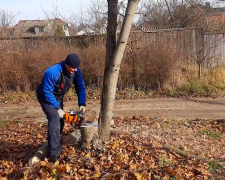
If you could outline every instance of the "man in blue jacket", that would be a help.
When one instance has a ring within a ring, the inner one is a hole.
[[[60,134],[62,133],[64,126],[64,122],[63,117],[65,114],[63,110],[63,98],[65,94],[69,91],[70,87],[74,84],[76,93],[78,97],[78,105],[81,112],[85,114],[86,96],[85,87],[79,66],[80,64],[80,58],[75,54],[69,54],[64,61],[58,64],[53,65],[46,70],[42,79],[42,83],[38,86],[37,91],[37,98],[43,110],[47,117],[48,121],[48,156],[50,162],[56,162],[61,152],[60,139]]]

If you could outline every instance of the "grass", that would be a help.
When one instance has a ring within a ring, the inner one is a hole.
[[[173,117],[169,117],[171,118],[168,118],[168,123],[174,125],[181,126],[179,125],[184,125],[185,124],[185,120],[183,119]],[[177,133],[179,133],[178,131]]]
[[[7,120],[0,120],[0,127],[4,127],[8,124],[6,123],[19,124],[23,124],[23,121],[21,121],[16,119],[13,119],[9,120],[5,121]]]
[[[6,121],[0,121],[0,127],[5,127],[7,123]]]
[[[212,173],[216,172],[220,172],[225,169],[225,167],[215,162],[211,162],[213,163],[208,163],[207,166],[208,166],[208,170]]]
[[[211,98],[220,97],[224,97],[225,93],[224,94],[225,86],[221,85],[211,85],[195,81],[191,81],[193,82],[187,82],[178,87],[175,87],[171,89],[168,89],[163,92],[161,92],[161,94],[165,94],[170,97],[177,97],[186,96],[203,97],[213,97]]]
[[[163,168],[165,165],[165,160],[163,156],[162,155],[158,155],[158,164],[160,168]]]
[[[158,91],[153,90],[149,91],[142,90],[138,91],[131,88],[126,88],[117,92],[116,94],[116,98],[117,100],[124,99],[145,99],[163,97],[181,97],[185,96],[196,97],[208,97],[215,98],[224,97],[225,93],[223,92],[225,92],[223,88],[215,88],[215,86],[210,86],[204,85],[200,86],[195,83],[189,83],[184,85],[180,88],[165,90],[160,92]],[[23,92],[25,91],[9,91],[0,94],[0,102],[6,103],[11,102],[9,103],[30,102],[37,101],[35,91]],[[86,90],[87,96],[87,100],[99,100],[101,95],[101,89],[96,87],[88,87],[87,85]],[[74,89],[72,87],[69,92],[66,95],[64,99],[66,101],[73,100],[77,101],[77,97],[74,93]],[[176,120],[171,119],[171,123],[173,121],[178,121]]]
[[[206,84],[203,82],[191,81],[193,82],[188,82],[184,84],[180,87],[179,87],[175,90],[174,90],[176,93],[173,92],[172,95],[177,95],[186,93],[187,94],[193,95],[201,97],[215,97],[224,96],[224,90],[225,90],[224,86],[212,85]]]
[[[3,93],[2,93],[0,97],[0,101],[5,103],[9,102],[16,103],[23,101],[23,102],[26,101],[31,101],[36,100],[36,93],[33,91],[26,92],[18,91],[11,91]]]
[[[200,132],[200,135],[207,135],[207,136],[215,139],[219,139],[224,135],[222,133],[218,131],[214,131],[206,129],[202,129]]]

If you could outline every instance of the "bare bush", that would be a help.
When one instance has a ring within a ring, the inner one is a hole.
[[[0,77],[2,80],[0,83],[0,88],[1,92],[12,90],[23,90],[21,91],[35,90],[37,86],[41,81],[44,71],[50,66],[60,62],[64,60],[66,56],[70,53],[77,53],[81,57],[82,61],[81,67],[85,82],[89,85],[92,83],[94,84],[98,83],[100,77],[102,77],[104,64],[103,64],[105,56],[104,50],[104,46],[92,46],[87,48],[81,49],[75,48],[71,45],[69,45],[64,42],[58,42],[53,39],[44,40],[37,41],[31,45],[27,46],[23,45],[19,47],[11,42],[10,46],[12,47],[10,51],[2,51],[0,61],[1,61],[0,72]],[[15,41],[16,45],[18,43]]]
[[[103,44],[95,45],[91,45],[85,48],[77,48],[72,44],[68,44],[63,41],[58,41],[54,39],[48,39],[46,40],[38,40],[28,44],[15,41],[10,41],[6,43],[0,51],[0,64],[1,62],[0,71],[0,92],[17,91],[34,91],[40,82],[44,72],[48,67],[64,60],[69,53],[77,53],[81,58],[81,65],[82,75],[87,86],[94,86],[100,88],[102,87],[103,73],[105,57],[105,47]],[[183,84],[197,80],[197,66],[195,65],[191,66],[185,63],[182,56],[173,48],[173,43],[171,42],[169,47],[167,43],[156,43],[149,45],[141,46],[137,48],[135,45],[129,45],[121,65],[121,71],[117,85],[120,90],[127,88],[135,87],[136,90],[161,90],[181,87]],[[223,77],[224,72],[223,68],[214,68],[206,71],[202,71],[203,75],[202,81],[206,84],[224,84]]]
[[[162,90],[164,89],[166,84],[171,80],[176,73],[176,72],[179,67],[181,61],[180,61],[182,56],[175,50],[172,47],[162,43],[158,43],[158,44],[146,46],[141,47],[136,53],[137,53],[136,58],[137,56],[136,62],[138,65],[136,69],[137,73],[135,78],[137,83],[137,81],[139,81],[138,83],[140,86],[147,85],[149,90],[150,89],[157,90]]]
[[[91,46],[87,48],[80,50],[78,54],[79,54],[82,59],[81,70],[82,68],[82,74],[83,78],[87,85],[91,86],[92,85],[96,85],[99,87],[102,85],[104,68],[105,56],[105,46],[103,45],[99,45],[97,46]]]

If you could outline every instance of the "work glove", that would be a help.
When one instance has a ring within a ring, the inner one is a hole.
[[[85,106],[81,106],[80,105],[79,110],[81,113],[85,113]]]
[[[28,162],[29,167],[32,167],[37,166],[37,167],[41,165],[41,161],[38,157],[34,156],[30,158]]]
[[[58,109],[57,112],[60,118],[63,118],[65,114],[63,110],[62,109]]]

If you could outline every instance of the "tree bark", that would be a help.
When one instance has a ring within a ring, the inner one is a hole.
[[[108,70],[110,62],[113,60],[113,54],[115,50],[116,44],[117,38],[116,40],[117,25],[118,5],[118,0],[108,0],[108,21],[107,32],[106,49],[106,56],[105,69],[105,73]]]
[[[110,122],[112,118],[112,113],[116,92],[118,77],[120,69],[120,65],[123,57],[124,52],[130,32],[136,7],[140,0],[129,0],[127,5],[126,12],[121,31],[118,42],[115,47],[111,44],[115,42],[113,38],[116,33],[117,19],[118,10],[117,6],[118,2],[117,0],[108,0],[108,8],[109,12],[108,16],[107,42],[106,47],[107,58],[106,59],[104,76],[103,87],[100,115],[99,118],[99,136],[102,141],[108,141],[110,134]]]

